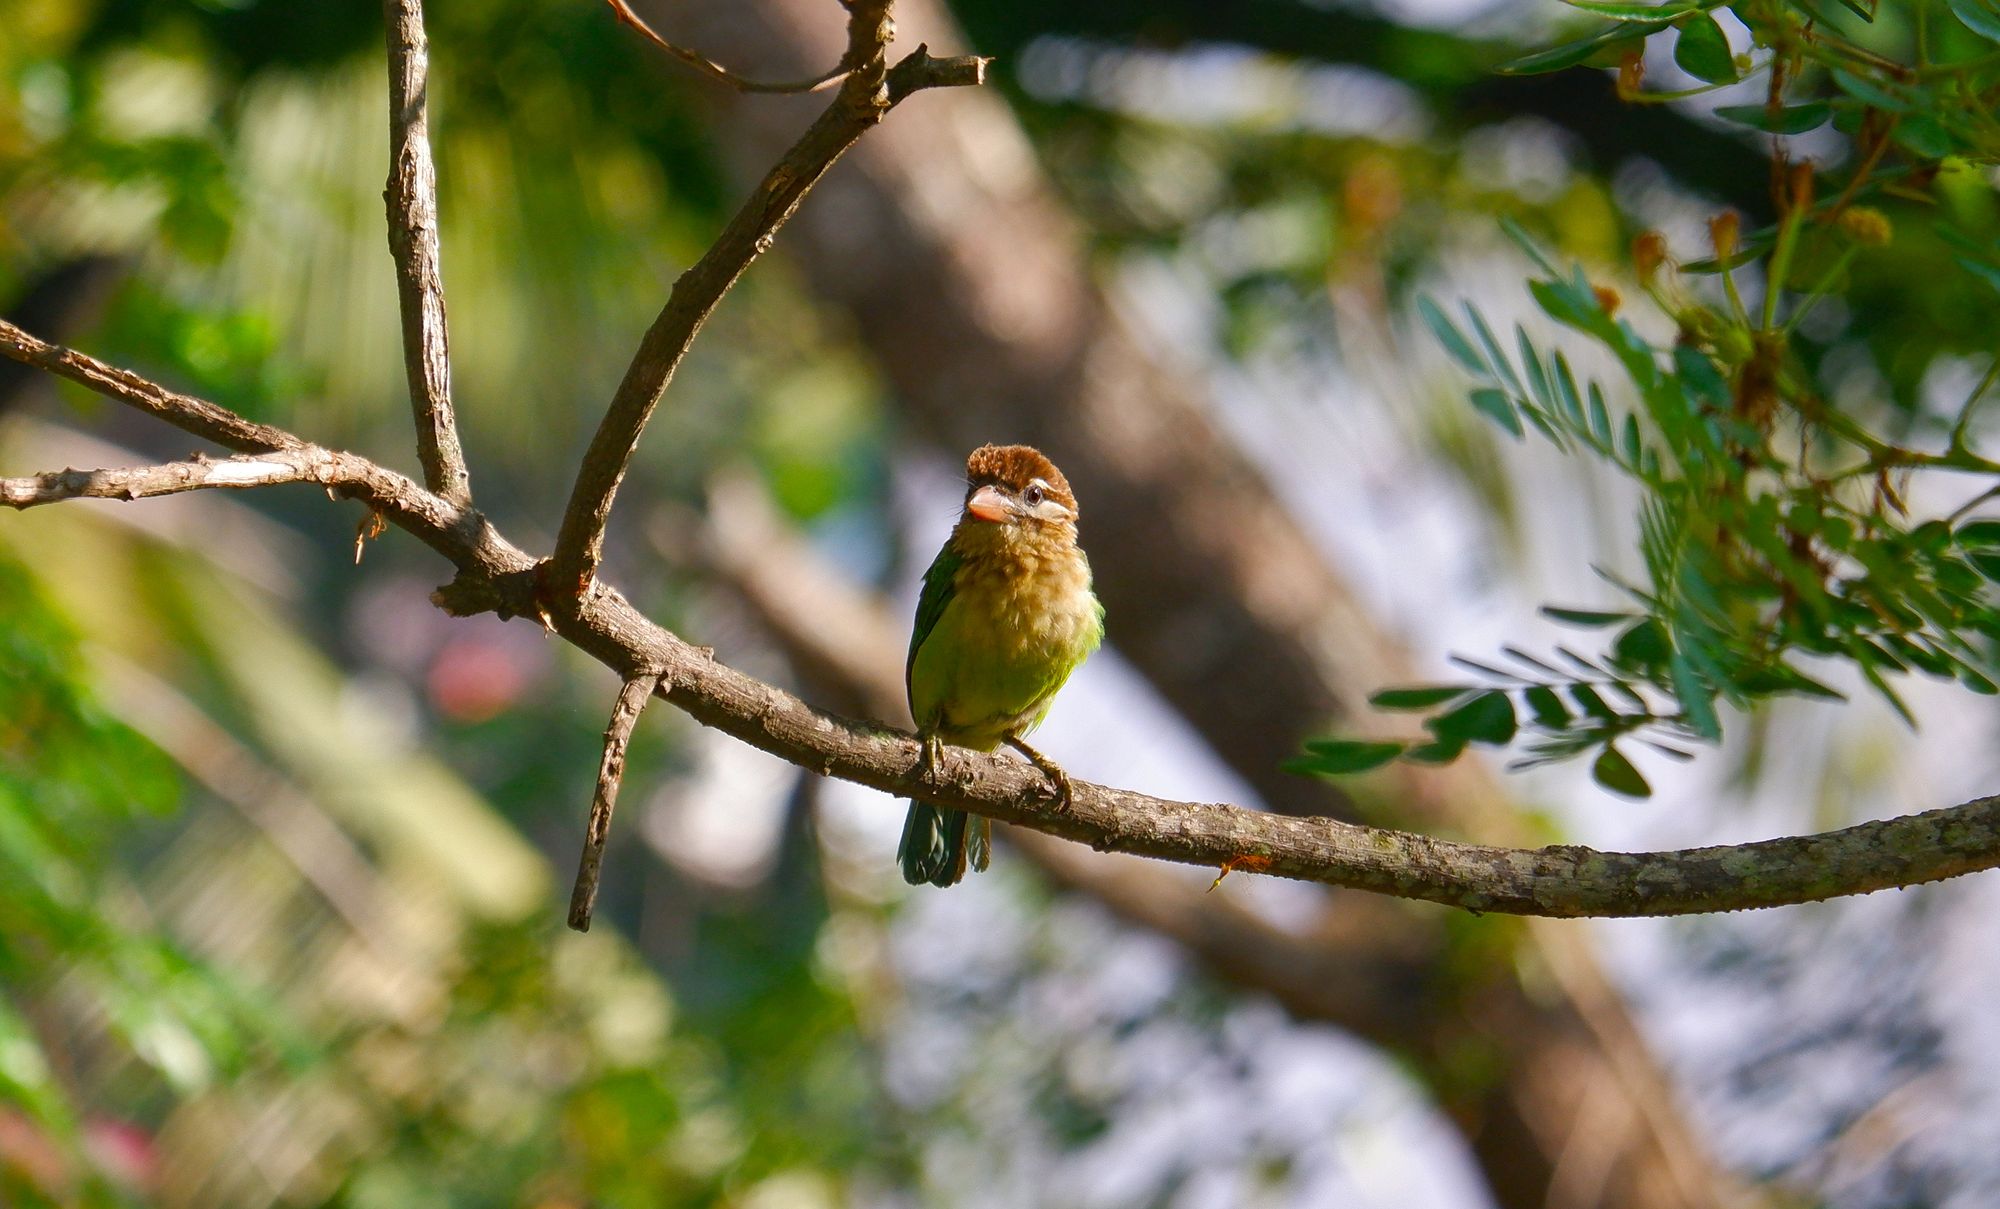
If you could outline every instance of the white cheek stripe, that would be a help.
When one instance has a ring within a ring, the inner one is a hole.
[[[1039,519],[1050,521],[1058,521],[1069,518],[1073,515],[1069,509],[1054,499],[1046,498],[1046,493],[1053,492],[1053,488],[1044,478],[1036,477],[1030,481],[1030,487],[1040,487],[1045,493],[1045,499],[1029,511]]]

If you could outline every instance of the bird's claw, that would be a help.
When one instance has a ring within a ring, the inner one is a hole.
[[[1073,788],[1070,778],[1064,770],[1050,763],[1041,767],[1041,771],[1048,777],[1053,787],[1053,805],[1057,813],[1069,813],[1073,803]]]
[[[1025,757],[1050,781],[1050,795],[1056,813],[1069,813],[1073,803],[1073,787],[1070,777],[1060,766],[1018,738],[1010,737],[1006,742]]]
[[[914,774],[918,783],[935,783],[939,776],[942,758],[942,740],[934,735],[920,736],[920,755]]]

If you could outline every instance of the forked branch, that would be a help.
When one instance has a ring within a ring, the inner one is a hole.
[[[922,45],[890,70],[885,55],[893,28],[888,16],[892,0],[852,0],[848,25],[848,73],[836,98],[760,182],[703,256],[675,282],[666,305],[645,334],[589,446],[575,481],[556,543],[551,581],[558,592],[580,594],[588,588],[602,562],[604,535],[617,491],[646,425],[696,335],[724,295],[754,260],[769,248],[776,233],[834,161],[903,98],[927,88],[983,83],[986,60],[975,57],[933,59]]]

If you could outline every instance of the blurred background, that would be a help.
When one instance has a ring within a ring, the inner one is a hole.
[[[745,1206],[1954,1207],[2000,1204],[2000,891],[1991,876],[1818,906],[1677,921],[1525,923],[1139,861],[1011,834],[990,871],[948,892],[905,888],[894,869],[898,803],[801,772],[655,708],[636,736],[593,932],[560,927],[614,677],[527,622],[449,619],[426,602],[447,568],[397,531],[356,546],[357,510],[288,488],[40,509],[0,519],[0,1206]],[[1479,420],[1413,301],[1459,297],[1561,343],[1530,306],[1503,216],[1615,286],[1630,238],[1649,227],[1696,256],[1715,212],[1771,213],[1762,140],[1689,104],[1623,106],[1604,70],[1508,78],[1492,68],[1576,25],[1554,0],[901,1],[898,45],[995,55],[995,87],[913,97],[839,164],[710,324],[649,432],[612,529],[609,577],[665,625],[834,710],[901,722],[901,662],[918,574],[954,519],[963,453],[984,440],[1040,444],[1074,481],[1110,630],[1040,735],[1073,775],[1178,798],[1230,800],[1494,841],[1668,848],[1797,832],[1964,801],[1995,784],[1992,708],[1913,688],[1914,732],[1871,697],[1734,717],[1722,751],[1641,765],[1659,792],[1644,804],[1610,797],[1573,766],[1502,776],[1471,761],[1328,784],[1279,770],[1307,737],[1376,727],[1367,693],[1445,671],[1447,654],[1547,642],[1540,602],[1602,607],[1635,542],[1627,487]],[[0,0],[0,309],[28,330],[398,468],[414,465],[381,195],[388,155],[380,10],[357,0]],[[665,290],[824,98],[742,97],[668,63],[588,0],[433,0],[433,118],[458,406],[479,505],[522,545],[547,550],[581,449]],[[1923,289],[1921,241],[1818,314],[1815,356],[1852,406],[1890,426],[1976,380],[2000,335],[1990,297]],[[184,458],[194,439],[10,364],[0,367],[0,473]],[[660,0],[636,6],[663,31],[750,75],[792,78],[838,58],[841,12],[833,0]],[[1829,130],[1805,154],[1848,154]]]

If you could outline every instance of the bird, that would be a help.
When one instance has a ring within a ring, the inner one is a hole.
[[[1068,809],[1072,787],[1066,772],[1023,740],[1046,717],[1057,691],[1104,638],[1104,609],[1094,593],[1089,562],[1077,539],[1078,505],[1068,481],[1046,456],[1029,445],[986,445],[972,451],[966,462],[966,495],[955,527],[924,575],[906,665],[906,692],[922,745],[919,776],[928,777],[937,769],[944,742],[988,753],[1005,742],[1032,762],[1049,779],[1058,808]],[[907,883],[947,887],[960,881],[969,868],[984,871],[990,859],[990,822],[914,800],[908,809],[898,851],[901,873]]]

